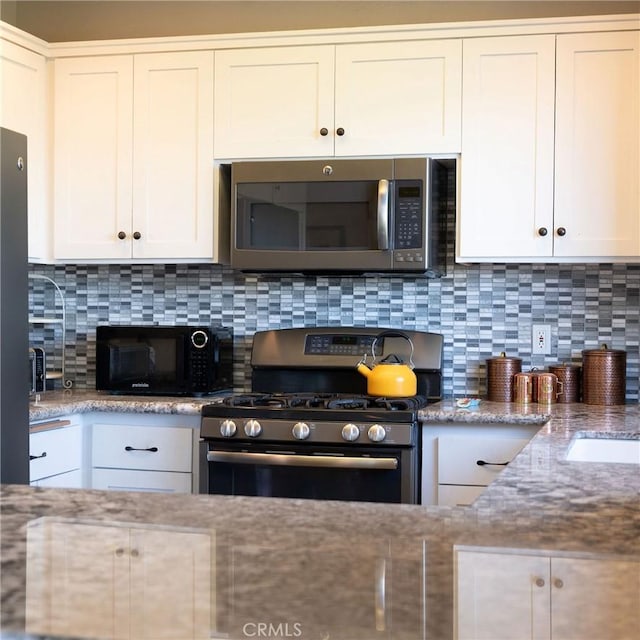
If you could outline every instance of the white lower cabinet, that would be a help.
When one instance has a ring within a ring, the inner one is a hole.
[[[61,418],[31,426],[29,439],[30,461],[30,484],[39,486],[56,487],[72,487],[81,488],[83,484],[83,449],[82,426],[78,418]]]
[[[211,625],[213,548],[211,531],[142,527],[43,518],[30,522],[27,533],[26,629],[28,633],[61,636],[146,640],[180,639],[184,640],[209,638]]]
[[[189,424],[175,426],[177,416],[154,416],[150,422],[148,416],[124,415],[119,416],[107,415],[97,415],[92,425],[92,458],[91,482],[92,488],[100,489],[144,491],[171,493],[191,493],[194,481],[193,472],[194,467],[195,431]]]
[[[454,554],[455,588],[454,637],[459,640],[634,640],[640,636],[640,561],[617,557],[574,557],[522,551],[498,552],[494,549],[476,549],[455,549]]]
[[[423,428],[422,451],[422,504],[432,504],[456,506],[470,505],[527,444],[541,427],[537,425],[495,424],[438,424],[424,423]]]

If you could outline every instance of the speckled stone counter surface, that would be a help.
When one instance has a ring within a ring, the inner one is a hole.
[[[38,399],[33,398],[29,404],[29,414],[31,423],[71,414],[86,413],[93,411],[168,414],[199,415],[202,405],[213,402],[221,396],[212,395],[200,398],[188,397],[166,397],[115,395],[94,391],[70,390],[66,391],[48,391],[40,394]]]
[[[141,616],[151,630],[155,621],[164,621],[166,637],[183,640],[191,637],[341,639],[444,640],[453,637],[454,546],[488,547],[495,551],[586,558],[640,560],[640,466],[634,464],[567,462],[564,455],[575,434],[594,432],[640,438],[639,405],[616,407],[557,405],[549,409],[485,403],[475,410],[459,410],[445,401],[423,410],[422,419],[435,422],[533,422],[541,430],[471,508],[435,507],[185,495],[180,496],[2,485],[1,520],[2,637],[24,637],[25,627],[38,637],[161,637],[150,631],[138,636]],[[133,398],[123,402],[127,409],[112,409],[86,397],[86,405],[66,404],[56,416],[76,410],[142,410]],[[640,603],[640,569],[637,584],[613,594],[617,602]],[[127,557],[129,595],[117,581],[117,559]],[[131,587],[141,574],[134,567],[144,558],[144,573],[152,585]],[[113,626],[130,616],[126,634]],[[204,594],[196,586],[199,580],[211,588]],[[206,633],[194,621],[205,619]],[[602,586],[593,584],[595,595]]]

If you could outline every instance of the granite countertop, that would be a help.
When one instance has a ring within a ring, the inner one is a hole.
[[[608,558],[619,556],[640,562],[640,469],[637,465],[571,462],[564,460],[569,442],[577,434],[593,432],[640,438],[640,406],[595,407],[579,404],[521,408],[516,405],[482,402],[476,410],[459,410],[450,400],[426,408],[420,415],[426,423],[539,423],[539,432],[472,507],[444,507],[187,495],[160,495],[2,485],[2,637],[24,637],[25,610],[31,631],[51,631],[51,636],[96,637],[82,621],[82,607],[67,608],[67,627],[44,628],[39,616],[48,610],[41,598],[57,596],[61,578],[49,561],[61,538],[73,546],[65,567],[79,580],[83,602],[105,602],[104,584],[95,578],[97,541],[104,540],[105,550],[112,531],[151,531],[156,542],[147,549],[145,570],[166,572],[166,558],[184,547],[184,533],[205,535],[211,542],[210,584],[215,585],[206,606],[199,601],[192,610],[211,620],[212,637],[243,639],[257,636],[259,628],[275,637],[366,639],[381,636],[395,640],[446,639],[453,635],[454,546],[481,546],[498,551]],[[60,413],[97,410],[138,411],[147,400],[85,397],[76,393],[68,401],[47,399],[36,410],[38,416],[49,417],[57,401]],[[159,597],[142,609],[151,619],[172,612],[166,601],[177,579],[171,573],[155,585]],[[172,402],[170,412],[196,411],[200,401]],[[114,617],[112,609],[103,621],[95,610],[92,623],[106,629]],[[638,603],[640,590],[615,595]],[[387,597],[377,588],[383,575]],[[86,537],[92,544],[77,544]]]

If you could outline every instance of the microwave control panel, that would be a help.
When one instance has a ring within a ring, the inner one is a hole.
[[[409,261],[422,261],[424,257],[424,195],[423,182],[419,180],[397,180],[396,185],[394,237],[395,260],[402,259]]]

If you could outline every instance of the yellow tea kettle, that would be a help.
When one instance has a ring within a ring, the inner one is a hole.
[[[395,331],[384,331],[374,338],[371,348],[371,352],[373,359],[371,367],[366,364],[366,353],[357,365],[357,371],[367,378],[367,394],[372,396],[393,397],[404,397],[415,396],[417,392],[417,379],[413,369],[414,365],[413,360],[414,346],[409,336],[404,333]],[[408,364],[404,363],[396,354],[390,354],[375,365],[375,349],[377,341],[385,337],[401,337],[407,340],[411,346],[411,350]]]

